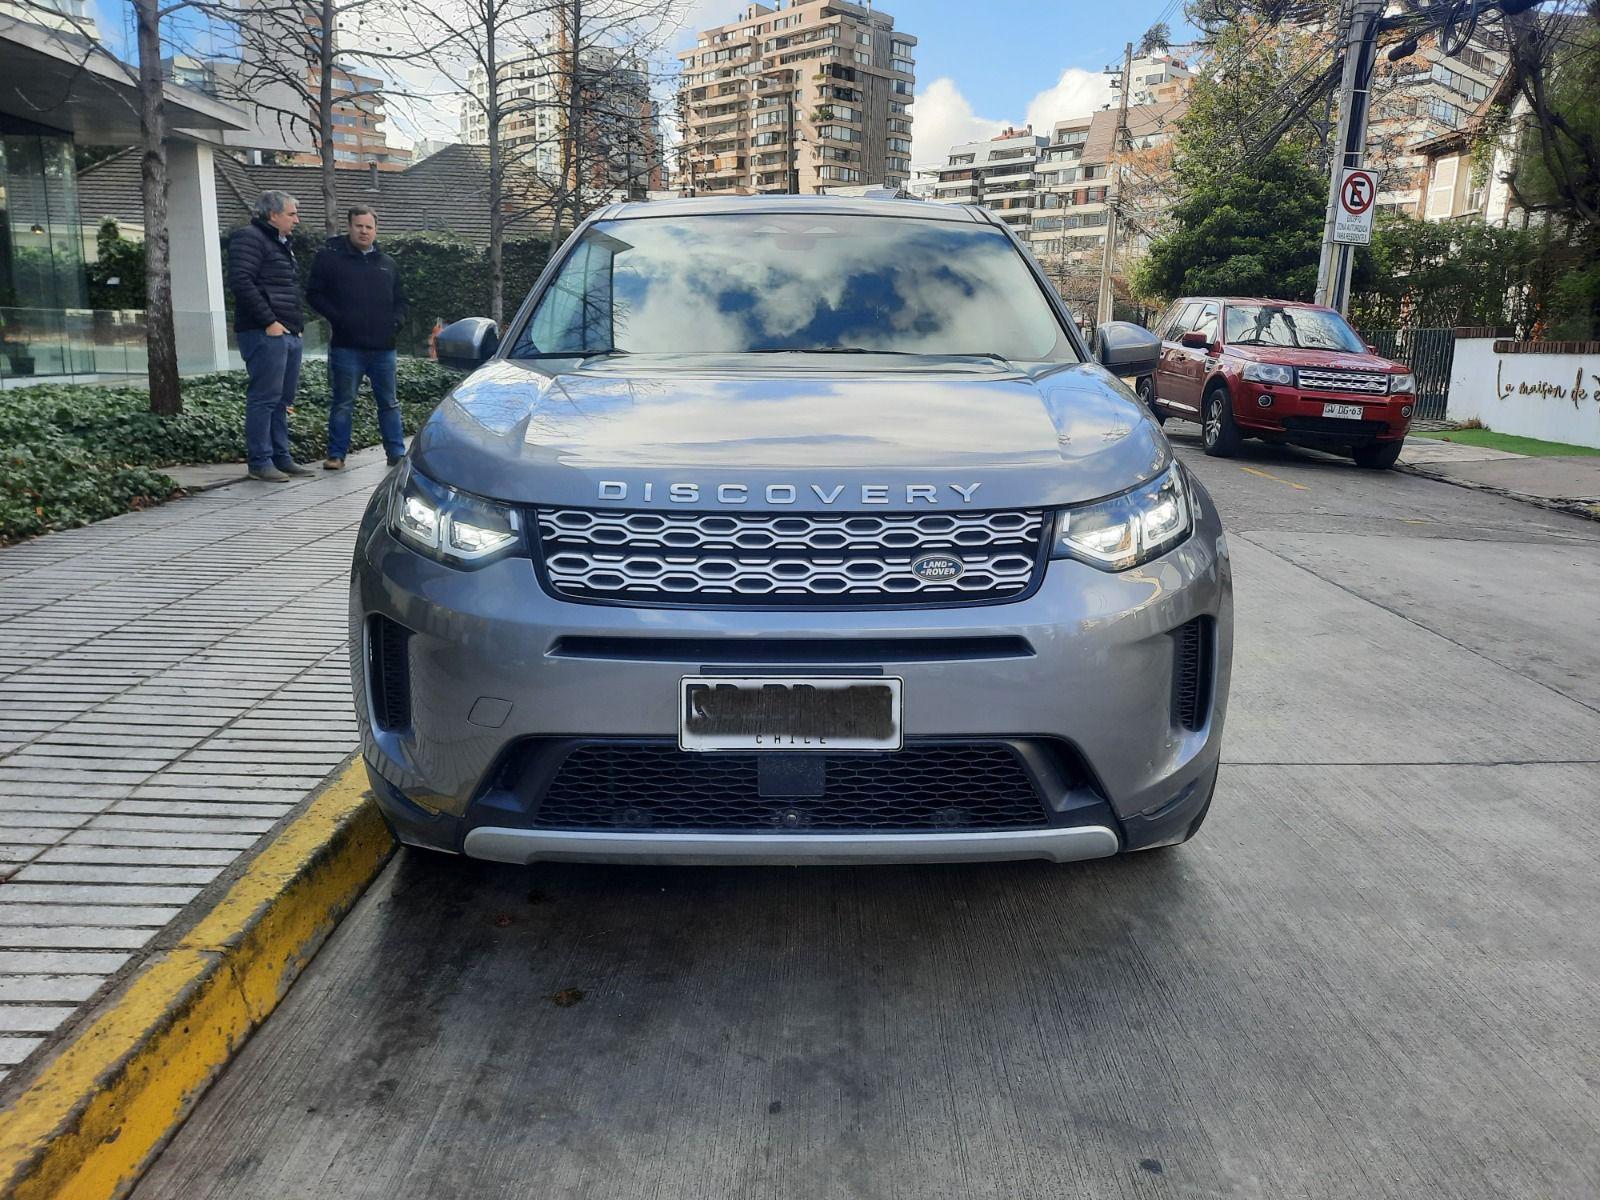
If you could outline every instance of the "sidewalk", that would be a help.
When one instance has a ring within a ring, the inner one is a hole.
[[[1414,473],[1461,486],[1489,491],[1515,499],[1600,519],[1600,456],[1532,457],[1494,449],[1414,436],[1408,439],[1400,459],[1401,465]]]
[[[240,484],[0,550],[0,1078],[59,1028],[356,747],[348,683],[347,582],[353,536],[370,490],[386,472],[381,449],[351,455],[350,469],[284,485]]]

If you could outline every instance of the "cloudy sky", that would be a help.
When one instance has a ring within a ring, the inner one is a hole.
[[[895,18],[896,27],[918,37],[916,101],[913,110],[913,162],[918,165],[940,161],[953,144],[991,137],[1009,124],[1032,124],[1037,132],[1048,132],[1053,121],[1092,112],[1112,97],[1103,68],[1120,60],[1123,46],[1157,21],[1167,21],[1177,42],[1193,34],[1184,24],[1180,0],[1001,0],[886,0],[875,7]],[[442,94],[450,89],[444,80],[415,77],[406,80],[421,96],[413,102],[391,102],[389,127],[394,140],[403,144],[422,136],[452,137],[457,128],[456,106]],[[746,0],[682,0],[682,29],[672,50],[693,45],[696,30],[738,19]],[[125,0],[92,0],[105,38],[115,46],[128,22]]]

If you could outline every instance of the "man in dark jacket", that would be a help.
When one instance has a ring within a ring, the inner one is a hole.
[[[342,470],[349,448],[355,394],[363,375],[370,381],[377,406],[379,429],[390,466],[399,462],[405,453],[403,423],[396,395],[396,334],[407,317],[407,301],[397,266],[376,244],[376,218],[373,209],[362,204],[348,209],[348,235],[330,239],[317,256],[306,288],[309,305],[329,320],[332,332],[328,363],[333,395],[329,418],[327,470]]]
[[[252,221],[233,235],[229,242],[228,279],[236,304],[235,328],[238,346],[249,374],[245,426],[250,478],[286,483],[290,476],[311,473],[290,455],[286,415],[297,387],[302,355],[303,311],[296,267],[288,239],[299,219],[296,199],[282,191],[268,190],[259,196]]]

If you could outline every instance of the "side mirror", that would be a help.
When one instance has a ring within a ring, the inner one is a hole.
[[[1112,321],[1101,325],[1096,333],[1096,356],[1100,364],[1117,376],[1139,376],[1153,374],[1159,362],[1161,343],[1155,334],[1132,322]]]
[[[456,321],[439,332],[436,339],[436,350],[438,361],[447,366],[472,371],[492,357],[498,348],[500,339],[498,328],[493,320],[485,317],[469,317]]]
[[[1210,338],[1205,334],[1198,331],[1188,331],[1182,335],[1180,340],[1182,347],[1194,349],[1209,350],[1212,344]]]

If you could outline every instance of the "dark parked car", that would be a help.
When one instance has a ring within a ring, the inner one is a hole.
[[[1334,309],[1301,303],[1261,299],[1186,297],[1173,302],[1153,328],[1163,342],[1157,371],[1138,380],[1138,392],[1160,421],[1172,415],[1201,423],[1206,453],[1219,456],[1234,455],[1248,437],[1348,453],[1363,467],[1387,469],[1397,461],[1415,405],[1415,377],[1408,367],[1375,354]]]

